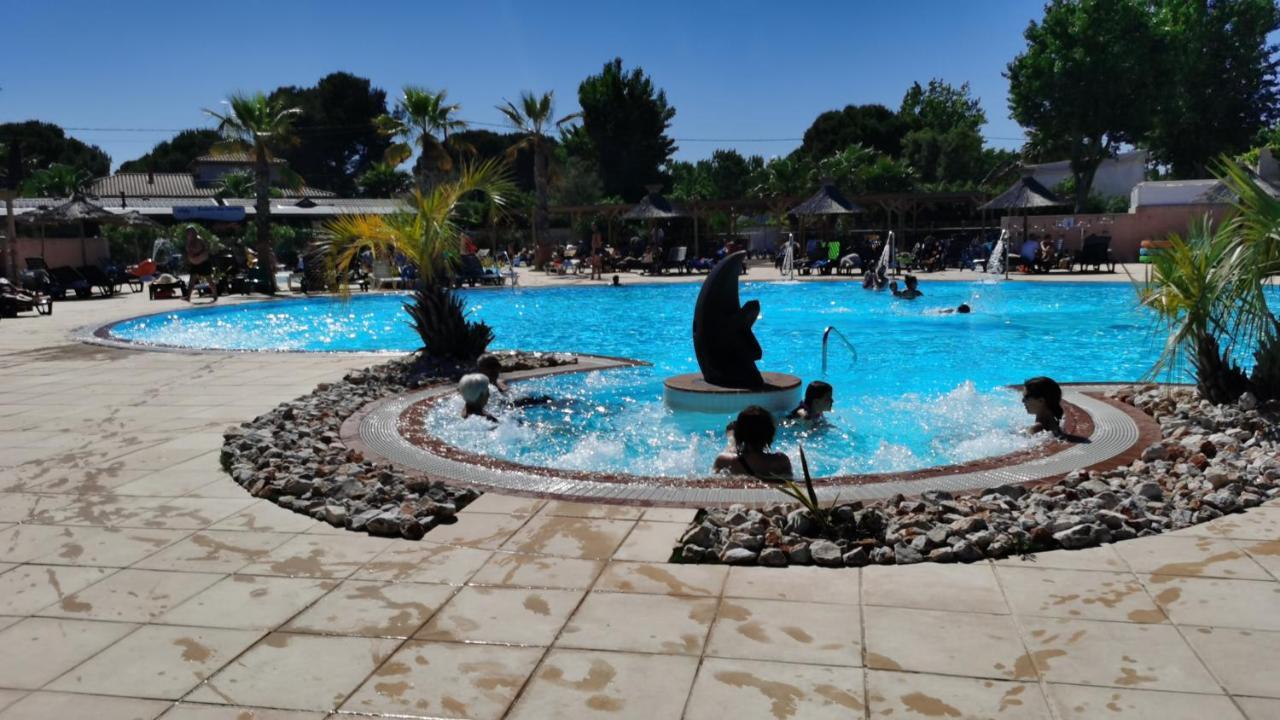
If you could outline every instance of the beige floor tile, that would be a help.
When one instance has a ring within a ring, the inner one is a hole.
[[[1000,566],[997,571],[1010,605],[1016,614],[1066,618],[1077,618],[1144,623],[1160,623],[1168,621],[1137,578],[1132,573],[1117,573]]]
[[[160,716],[170,705],[164,701],[50,692],[32,693],[0,712],[0,720],[25,720],[91,717],[95,720],[151,720]]]
[[[156,622],[169,624],[219,628],[272,630],[278,627],[336,586],[338,581],[306,578],[293,578],[241,575],[232,575],[221,580],[165,613]]]
[[[2,630],[26,618],[25,617],[13,616],[0,616],[0,630]]]
[[[138,521],[153,506],[161,499],[142,497],[126,497],[111,495],[78,495],[65,497],[67,501],[50,507],[40,507],[31,517],[32,522],[49,525],[62,525],[96,527],[142,527]]]
[[[10,688],[37,689],[132,632],[138,626],[122,623],[111,623],[45,618],[30,618],[0,630],[0,683]]]
[[[314,710],[333,710],[396,649],[398,641],[388,639],[329,637],[275,633],[265,638],[218,673],[188,697],[191,701],[273,707],[281,709]]]
[[[238,512],[217,522],[209,527],[215,530],[246,530],[270,532],[299,533],[306,531],[318,522],[308,516],[293,512],[268,501],[262,500]]]
[[[207,483],[194,488],[182,497],[198,497],[217,498],[238,499],[248,494],[246,490],[223,473],[219,476]],[[204,473],[200,473],[192,477],[201,477]]]
[[[545,500],[507,495],[502,495],[495,492],[486,492],[464,508],[463,514],[472,513],[489,513],[519,515],[531,515],[535,513],[545,504]]]
[[[1235,700],[1243,711],[1247,720],[1275,720],[1280,717],[1280,700],[1267,698],[1236,697]],[[1225,713],[1222,717],[1234,717]]]
[[[1134,572],[1195,577],[1220,577],[1246,579],[1270,579],[1265,570],[1229,540],[1218,538],[1160,535],[1115,544],[1117,551],[1129,564]]]
[[[419,582],[458,585],[465,583],[492,556],[492,551],[459,546],[439,545],[424,542],[393,544],[354,574],[355,579],[403,582]]]
[[[1039,684],[951,676],[878,671],[867,671],[867,686],[871,717],[928,718],[946,718],[955,720],[1048,720],[1052,717]]]
[[[860,596],[860,571],[856,569],[833,569],[797,566],[784,568],[730,567],[724,590],[725,597],[788,600],[858,605]]]
[[[706,650],[706,655],[731,658],[771,660],[860,667],[862,661],[860,614],[856,606],[762,600],[725,599],[719,607]]]
[[[664,563],[669,561],[685,527],[677,524],[651,521],[639,521],[625,539],[622,544],[613,555],[614,559],[621,560]]]
[[[921,563],[907,566],[870,566],[862,569],[862,600],[865,604],[907,608],[1004,614],[1009,611],[993,570],[989,563],[978,563],[963,565],[947,565],[935,563]],[[922,592],[922,588],[937,588],[937,592]]]
[[[1116,545],[1104,545],[1099,547],[1077,550],[1057,550],[1034,554],[1025,559],[1020,556],[1013,556],[994,561],[996,565],[1005,566],[1085,570],[1116,572],[1127,572],[1131,569],[1115,550]]]
[[[342,535],[299,535],[272,550],[254,562],[242,568],[240,572],[248,574],[341,579],[349,576],[378,554],[393,545],[395,541],[350,533]]]
[[[614,720],[675,720],[680,718],[697,668],[697,657],[596,652],[554,649],[547,656],[509,715],[512,720],[541,720],[547,718],[607,718]]]
[[[1245,552],[1256,562],[1264,568],[1274,578],[1280,581],[1280,539],[1271,539],[1273,540],[1259,541],[1241,540],[1235,541],[1236,545]],[[1280,530],[1278,530],[1275,538],[1280,538]]]
[[[283,630],[297,632],[378,637],[409,637],[425,624],[436,611],[449,600],[457,588],[452,586],[409,583],[395,584],[373,582],[345,581],[291,621]]]
[[[717,597],[721,594],[728,572],[727,566],[711,565],[686,565],[640,562],[611,562],[595,584],[595,591],[602,591],[690,596],[701,597]]]
[[[0,689],[0,711],[13,704],[27,694],[26,691],[16,690],[8,690]]]
[[[586,518],[632,520],[639,519],[645,509],[638,507],[612,504],[562,501],[547,501],[538,514],[546,516],[554,516]]]
[[[1221,578],[1197,578],[1153,575],[1141,577],[1164,612],[1177,624],[1280,631],[1280,583],[1272,581],[1232,580]]]
[[[204,705],[184,703],[172,708],[163,716],[163,720],[323,720],[327,715],[323,712],[284,711],[249,707]]]
[[[1189,529],[1198,534],[1205,534],[1242,540],[1266,541],[1280,538],[1280,506],[1261,506],[1242,513],[1228,515]]]
[[[523,553],[532,553],[597,560],[609,559],[635,524],[635,521],[535,516],[502,545],[502,549]]]
[[[0,560],[17,563],[30,562],[41,556],[50,554],[50,548],[58,548],[69,542],[75,536],[75,528],[27,524],[13,526],[0,531]]]
[[[33,516],[70,503],[73,499],[68,496],[42,495],[33,493],[10,492],[2,492],[0,496],[0,522],[15,523],[32,521]]]
[[[255,642],[263,633],[254,631],[169,626],[144,626],[46,686],[51,690],[132,697],[177,700]]]
[[[697,655],[701,652],[718,602],[713,599],[591,592],[565,628],[557,642],[559,646],[590,649]]]
[[[1208,717],[1217,720],[1245,720],[1230,698],[1223,695],[1209,695],[1141,690],[1050,684],[1048,693],[1062,720],[1092,720],[1103,717],[1114,717],[1126,720],[1203,720]]]
[[[519,587],[536,587],[566,589],[589,589],[600,573],[603,563],[591,560],[500,552],[495,552],[481,568],[469,579],[468,584]]]
[[[447,525],[441,525],[432,529],[425,538],[428,543],[437,544],[456,545],[491,550],[497,549],[523,525],[528,521],[529,516],[482,513],[468,513],[464,511],[457,516],[457,522]]]
[[[1280,684],[1276,683],[1272,672],[1261,672],[1260,669],[1280,667],[1280,633],[1232,629],[1206,628],[1183,628],[1187,640],[1229,693],[1243,695],[1280,699]]]
[[[231,573],[265,557],[268,552],[292,538],[292,534],[261,532],[214,531],[202,531],[194,534],[137,563],[133,567],[141,569],[173,570],[195,572]]]
[[[1031,658],[1040,675],[1050,682],[1138,689],[1212,693],[1219,692],[1219,687],[1173,626],[1039,618],[1023,618],[1022,624]]]
[[[169,530],[83,527],[77,528],[65,527],[62,535],[53,539],[51,545],[55,550],[38,556],[37,561],[46,564],[81,565],[111,567],[127,567],[188,536],[189,531]]]
[[[116,488],[133,482],[146,476],[146,472],[121,470],[112,468],[72,469],[51,468],[46,472],[38,474],[24,473],[24,477],[11,483],[0,481],[0,488],[70,495],[92,495],[110,493]]]
[[[490,587],[464,587],[416,634],[417,639],[430,640],[500,643],[549,646],[583,597],[583,591]]]
[[[411,641],[394,654],[342,707],[345,711],[444,718],[473,718],[477,720],[496,720],[502,716],[531,673],[544,652],[542,648],[526,648]]]
[[[0,575],[0,615],[31,615],[44,608],[60,601],[67,595],[78,591],[112,574],[116,570],[104,568],[37,565],[22,565],[11,571]]]
[[[184,496],[205,486],[220,478],[225,478],[229,484],[239,490],[239,495],[230,497],[252,499],[247,492],[235,484],[218,468],[205,471],[190,471],[182,472],[163,470],[149,474],[115,488],[114,492],[118,495],[133,496],[168,497]]]
[[[233,499],[201,498],[180,497],[176,498],[161,498],[138,516],[128,521],[128,526],[154,528],[195,530],[204,529],[243,510],[259,501],[247,495],[243,498]]]
[[[105,579],[78,592],[67,595],[60,603],[43,611],[43,615],[83,619],[132,622],[152,622],[169,610],[217,582],[220,575],[139,570],[126,569],[118,572]]]
[[[1035,671],[1028,660],[1013,621],[1009,616],[961,613],[866,606],[863,610],[867,667],[873,669],[919,672],[998,679],[1036,680]]]
[[[690,508],[649,508],[644,511],[643,520],[658,522],[670,522],[688,525],[693,521],[698,511]]]
[[[706,658],[699,669],[686,709],[685,720],[722,720],[728,713],[738,720],[793,718],[842,720],[861,716],[864,709],[862,670],[854,668],[714,658]]]

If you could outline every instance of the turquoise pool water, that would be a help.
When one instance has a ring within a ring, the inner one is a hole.
[[[740,288],[743,299],[759,299],[764,310],[754,329],[764,350],[761,369],[792,373],[808,380],[825,378],[835,386],[836,406],[828,425],[816,428],[782,426],[776,445],[791,453],[802,442],[817,474],[901,471],[1014,451],[1035,442],[1016,431],[1028,422],[1015,395],[1000,388],[1040,373],[1065,381],[1137,380],[1149,369],[1162,343],[1127,283],[928,283],[920,300],[906,302],[847,283],[747,283]],[[488,290],[465,292],[470,312],[495,328],[495,348],[597,353],[646,360],[652,367],[565,376],[515,385],[516,394],[546,394],[558,399],[551,405],[515,410],[498,403],[504,420],[495,431],[479,420],[459,422],[457,404],[443,403],[426,420],[432,432],[466,449],[534,465],[654,475],[703,475],[723,443],[724,417],[673,415],[661,405],[661,381],[669,375],[697,370],[689,333],[698,285],[634,285],[613,287]],[[293,300],[200,308],[116,324],[111,335],[138,342],[205,348],[330,351],[411,351],[418,345],[398,295],[366,295],[346,301],[330,299]],[[858,350],[856,362],[842,343],[831,342],[827,374],[822,374],[821,338],[825,327],[836,326]],[[963,302],[974,308],[970,315],[938,314]]]

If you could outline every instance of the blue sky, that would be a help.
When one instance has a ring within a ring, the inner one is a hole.
[[[1004,67],[1023,46],[1022,29],[1042,12],[1041,0],[788,3],[748,2],[471,2],[442,5],[433,3],[279,2],[203,3],[68,1],[9,3],[6,12],[5,72],[0,79],[0,121],[38,119],[77,129],[70,134],[107,150],[115,165],[144,153],[176,129],[211,126],[201,112],[236,90],[269,90],[281,84],[310,85],[329,71],[344,70],[368,77],[394,97],[405,83],[446,89],[469,121],[501,123],[494,105],[527,89],[555,91],[560,112],[575,110],[577,83],[616,56],[647,71],[677,110],[670,134],[678,140],[680,159],[699,159],[721,146],[768,156],[789,153],[817,113],[855,103],[879,102],[896,109],[909,83],[939,77],[953,83],[970,82],[990,118],[983,131],[993,145],[1014,148],[1021,144],[1022,131],[1008,116]]]

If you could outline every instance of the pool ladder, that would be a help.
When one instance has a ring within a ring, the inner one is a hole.
[[[821,357],[822,365],[822,372],[825,377],[828,369],[828,348],[830,336],[834,333],[838,338],[849,350],[851,357],[851,364],[857,362],[858,354],[855,347],[847,338],[843,333],[833,326],[829,326],[825,328],[822,339],[822,353]]]

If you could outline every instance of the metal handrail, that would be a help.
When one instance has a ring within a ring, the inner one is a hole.
[[[850,352],[851,356],[851,364],[856,363],[858,359],[858,354],[856,348],[847,338],[843,333],[833,326],[827,326],[824,331],[822,341],[822,373],[825,375],[828,369],[828,343],[830,335],[833,333],[843,342]]]

